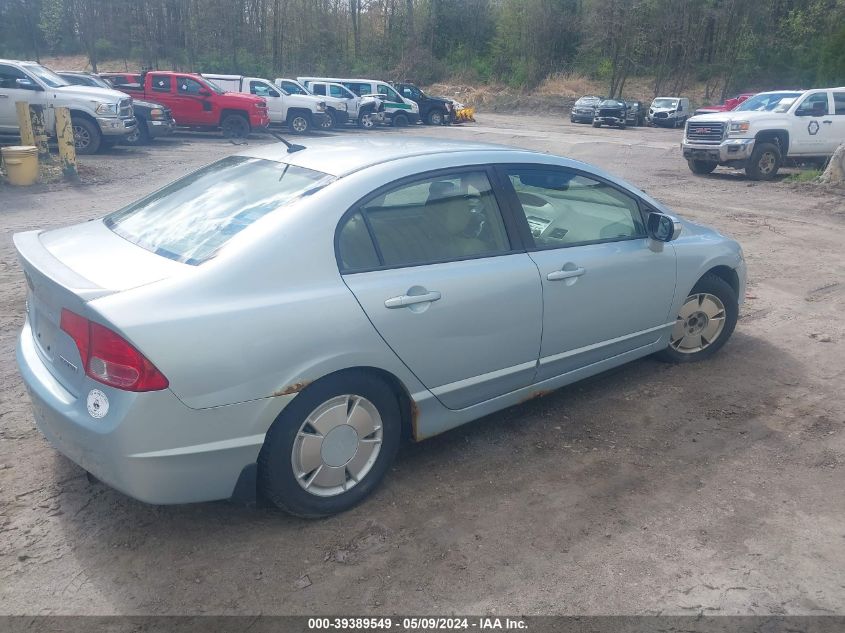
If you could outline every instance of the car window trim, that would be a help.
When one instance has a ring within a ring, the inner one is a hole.
[[[646,232],[638,236],[616,237],[578,242],[562,245],[541,246],[536,243],[532,234],[523,208],[507,173],[507,169],[526,169],[538,171],[546,171],[553,170],[565,172],[591,179],[606,185],[629,198],[635,203],[643,228],[647,226],[647,216],[643,209],[648,207],[640,197],[609,180],[591,172],[575,168],[551,164],[535,163],[501,163],[494,166],[501,177],[501,184],[507,197],[507,201],[511,209],[510,215],[514,215],[523,242],[526,246],[526,252],[535,252],[570,248],[596,244],[640,240],[648,237]]]
[[[518,231],[515,219],[510,217],[512,213],[494,165],[488,164],[476,164],[431,170],[400,178],[377,188],[361,198],[350,206],[339,219],[335,227],[334,250],[339,273],[345,275],[387,270],[392,270],[504,256],[526,252],[524,241]],[[510,249],[506,251],[397,265],[384,265],[384,259],[367,214],[364,210],[365,204],[383,194],[401,186],[442,176],[457,175],[481,170],[486,174],[503,221],[506,235],[510,244]],[[346,222],[357,211],[363,218],[380,263],[377,267],[345,269],[340,254],[340,233]]]

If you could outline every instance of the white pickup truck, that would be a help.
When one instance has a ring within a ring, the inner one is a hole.
[[[326,100],[308,95],[292,95],[275,86],[268,79],[235,75],[209,74],[203,73],[202,77],[211,81],[224,91],[248,93],[264,98],[267,104],[271,126],[285,125],[294,133],[306,133],[314,127],[324,129],[333,127],[335,120],[327,111]]]
[[[50,70],[35,62],[0,59],[0,134],[19,135],[19,127],[15,103],[20,101],[44,106],[45,125],[48,135],[54,135],[55,125],[55,107],[62,106],[70,109],[76,149],[79,154],[94,154],[103,146],[108,146],[118,142],[136,130],[137,123],[133,113],[132,99],[124,93],[110,89],[73,85]]]
[[[314,82],[309,89],[295,79],[287,78],[276,78],[274,83],[283,90],[291,94],[313,95],[325,99],[327,104],[327,109],[335,107],[345,107],[349,121],[355,123],[360,127],[369,129],[384,121],[384,106],[378,98],[369,96],[365,97],[360,97],[341,84],[330,82]],[[344,104],[341,106],[335,106],[336,103]]]
[[[760,93],[748,99],[731,111],[694,116],[687,121],[681,150],[692,172],[698,174],[709,174],[719,165],[745,170],[749,178],[756,180],[768,180],[773,179],[786,158],[821,162],[830,157],[839,145],[845,143],[845,87],[825,89],[775,91]]]

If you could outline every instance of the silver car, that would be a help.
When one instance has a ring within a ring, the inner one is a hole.
[[[308,148],[273,144],[221,159],[104,218],[58,230],[18,233],[14,240],[28,284],[27,317],[16,351],[20,370],[30,393],[37,427],[57,449],[105,483],[145,502],[164,504],[262,496],[291,513],[315,518],[348,509],[368,495],[384,476],[404,434],[417,441],[650,353],[672,362],[694,361],[712,356],[731,337],[746,283],[741,246],[713,230],[676,218],[666,207],[619,179],[578,161],[502,146],[395,137],[386,139],[308,140]]]

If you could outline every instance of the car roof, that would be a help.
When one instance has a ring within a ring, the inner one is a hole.
[[[239,153],[239,155],[283,162],[339,177],[376,165],[407,158],[436,154],[487,151],[501,151],[531,153],[537,153],[502,145],[474,142],[446,140],[422,137],[372,138],[362,139],[358,137],[348,140],[333,137],[321,139],[311,139],[297,144],[305,145],[305,149],[289,153],[286,147],[281,143],[258,147]]]

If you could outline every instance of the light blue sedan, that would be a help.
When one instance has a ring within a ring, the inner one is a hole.
[[[308,140],[308,147],[279,145],[261,147],[219,160],[104,218],[55,231],[18,233],[14,238],[28,285],[27,318],[17,348],[18,365],[31,396],[37,427],[57,449],[105,483],[145,502],[165,504],[254,497],[257,492],[290,513],[315,518],[348,509],[373,491],[387,471],[404,434],[418,441],[545,392],[652,353],[674,363],[705,359],[721,348],[733,333],[745,285],[745,266],[740,245],[710,229],[682,220],[641,191],[589,165],[559,157],[501,146],[394,137],[365,139]]]

